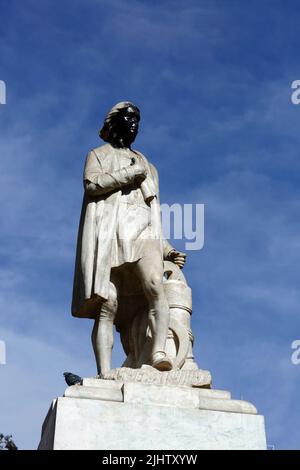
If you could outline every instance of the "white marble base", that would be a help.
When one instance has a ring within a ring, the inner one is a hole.
[[[66,390],[65,395],[54,401],[44,422],[39,449],[132,450],[191,450],[214,449],[266,449],[264,417],[258,414],[253,405],[245,401],[231,400],[230,393],[225,391],[186,387],[137,384],[95,379],[84,379],[83,384],[70,387]]]

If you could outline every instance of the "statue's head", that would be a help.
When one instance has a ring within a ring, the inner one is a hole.
[[[136,138],[138,132],[140,117],[140,112],[137,106],[132,103],[127,101],[118,103],[110,110],[106,117],[102,128],[99,133],[99,136],[105,141],[118,146],[129,146]]]

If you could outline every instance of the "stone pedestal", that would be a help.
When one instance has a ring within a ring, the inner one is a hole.
[[[92,379],[84,379],[82,384],[69,387],[63,396],[54,400],[43,425],[39,450],[49,449],[122,450],[190,450],[215,449],[266,449],[264,417],[257,414],[257,410],[251,403],[239,400],[231,400],[230,392],[189,386],[163,385],[106,380]]]

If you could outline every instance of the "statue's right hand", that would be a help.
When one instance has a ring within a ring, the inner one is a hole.
[[[137,161],[130,166],[132,173],[133,171],[134,180],[139,183],[143,181],[146,178],[147,174],[147,170],[145,166],[142,162],[138,161]]]
[[[145,166],[142,162],[138,161],[132,165],[132,166],[136,176],[147,176],[147,170]]]

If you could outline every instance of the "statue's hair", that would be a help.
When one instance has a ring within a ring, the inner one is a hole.
[[[127,101],[123,101],[125,102],[120,102],[113,106],[106,116],[102,127],[99,132],[99,136],[105,141],[107,142],[111,142],[113,138],[113,134],[116,120],[116,116],[118,115],[120,111],[129,107],[131,107],[135,110],[137,114],[140,114],[139,108],[131,102]]]

